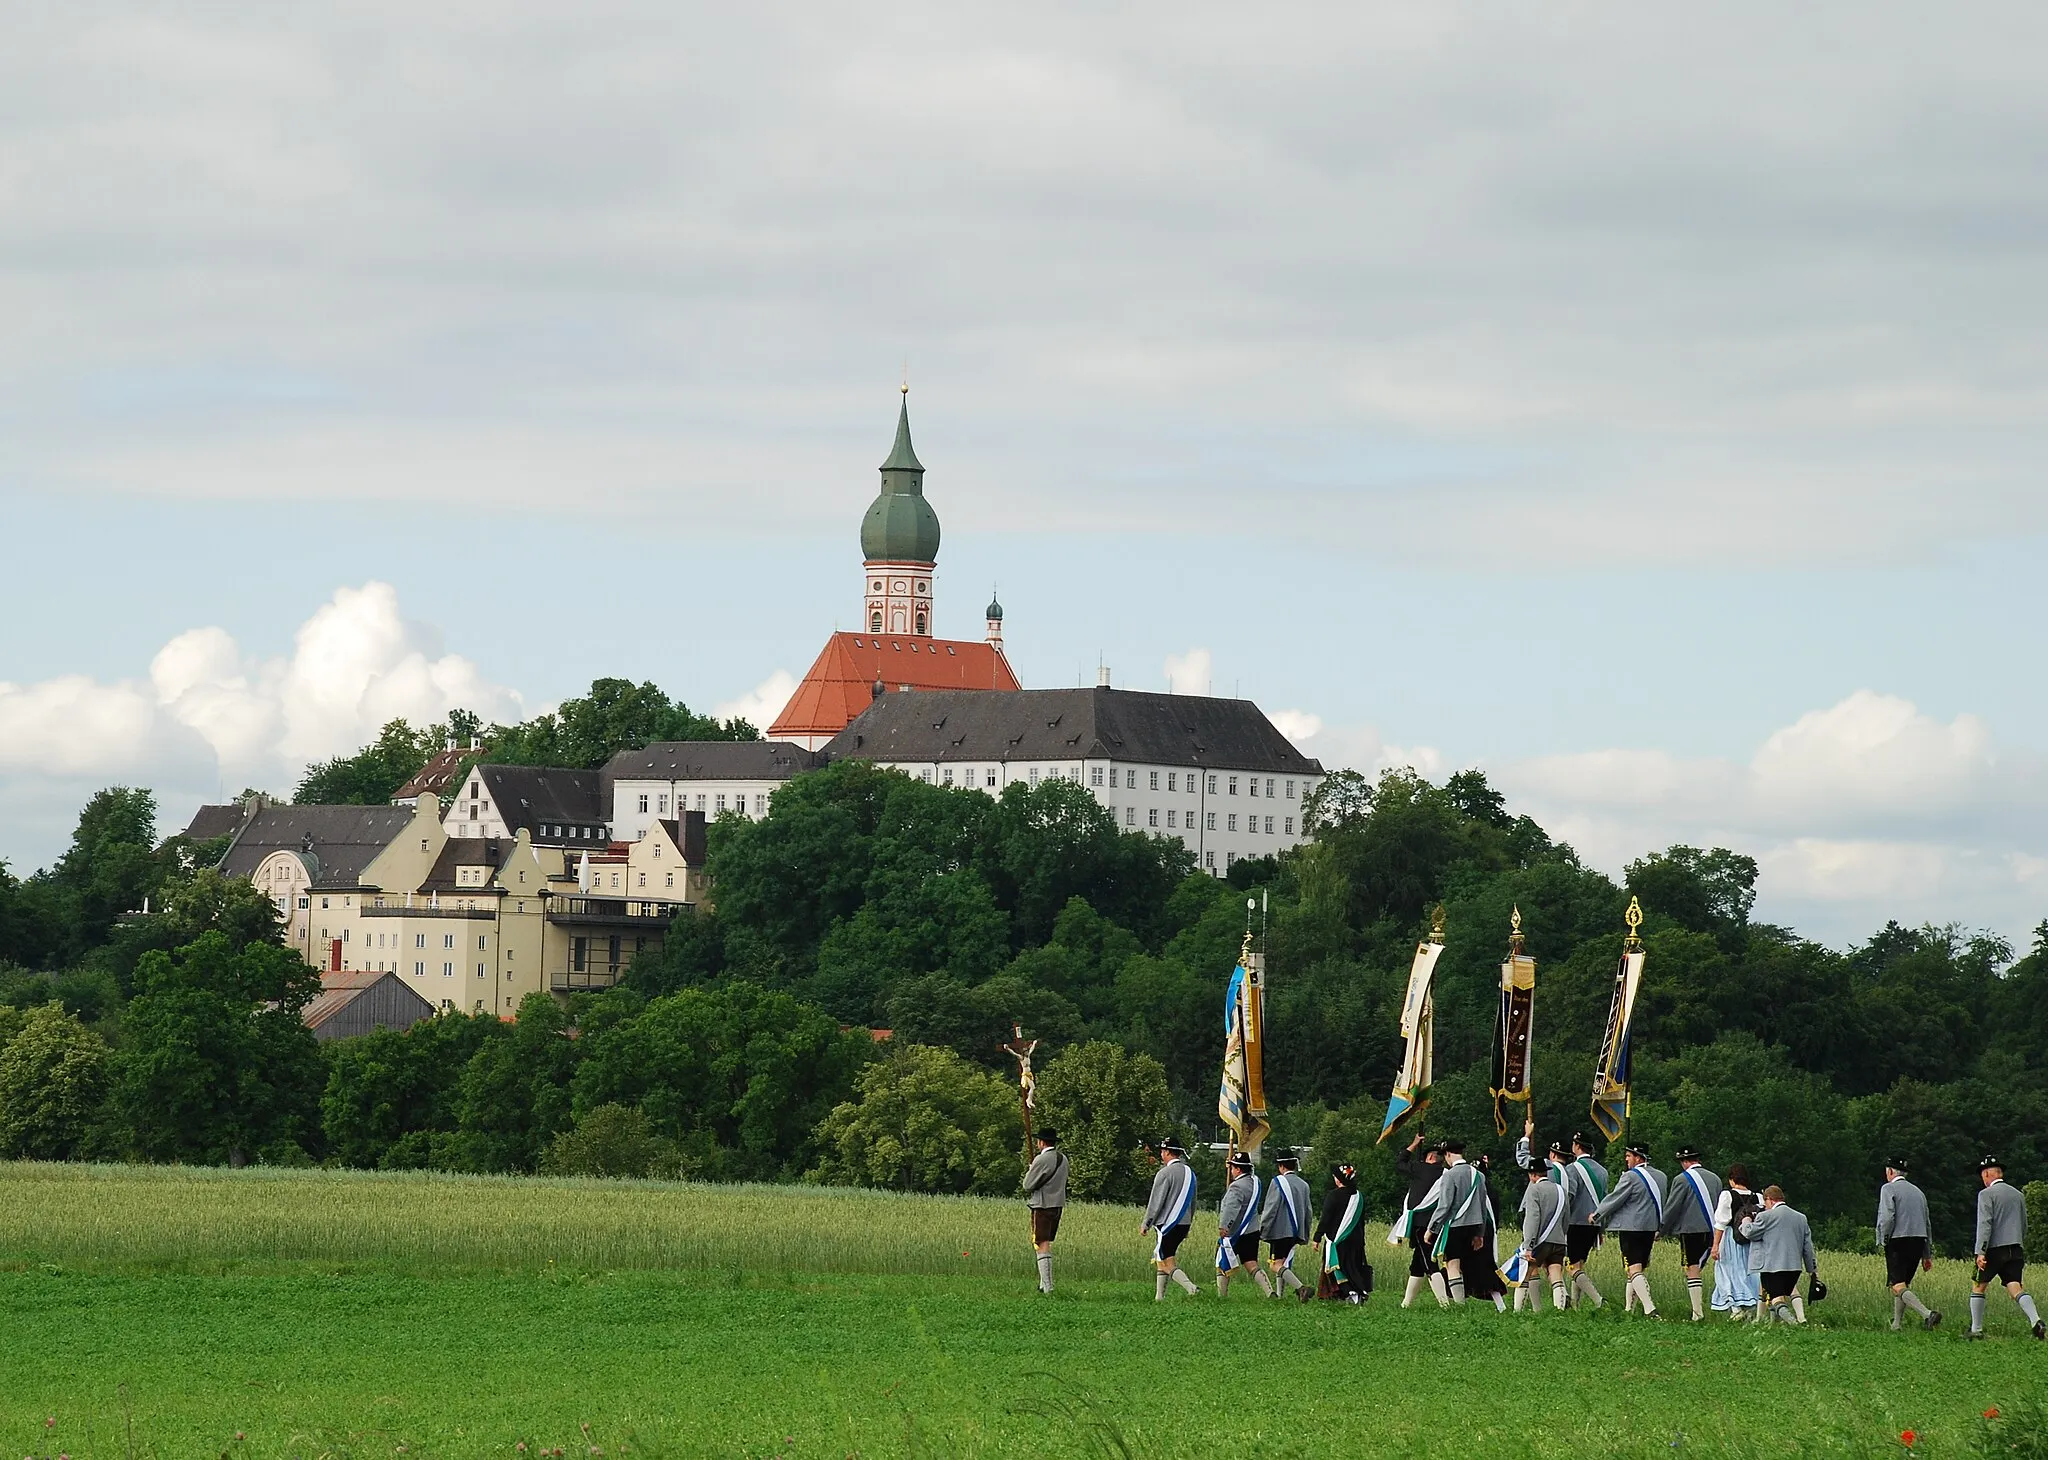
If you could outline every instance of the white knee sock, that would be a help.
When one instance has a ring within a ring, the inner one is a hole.
[[[1919,1297],[1909,1288],[1901,1295],[1904,1305],[1923,1318],[1931,1316],[1931,1311]]]
[[[1410,1307],[1426,1285],[1426,1280],[1420,1277],[1410,1276],[1407,1281],[1400,1307],[1405,1308]]]
[[[1983,1332],[1987,1303],[1985,1294],[1973,1293],[1969,1301],[1971,1332]]]
[[[1903,1315],[1905,1308],[1905,1298],[1903,1293],[1894,1294],[1893,1303],[1893,1309],[1890,1327],[1894,1332],[1901,1328]]]
[[[1561,1281],[1554,1281],[1551,1286],[1551,1293],[1553,1305],[1556,1311],[1563,1312],[1568,1306],[1568,1290],[1566,1284]]]
[[[1216,1291],[1219,1298],[1226,1298],[1231,1274],[1227,1272],[1219,1272],[1216,1279]]]
[[[1526,1282],[1515,1288],[1514,1307],[1515,1311],[1520,1312],[1525,1307],[1531,1306],[1535,1301],[1535,1288],[1530,1284]]]
[[[1444,1272],[1438,1271],[1430,1274],[1428,1278],[1429,1285],[1440,1307],[1449,1307],[1451,1302],[1448,1282]]]
[[[1496,1308],[1497,1312],[1505,1312],[1507,1307],[1504,1295],[1497,1292],[1492,1297],[1493,1304]]]
[[[1191,1295],[1199,1295],[1199,1288],[1186,1273],[1176,1267],[1170,1271],[1169,1277]]]
[[[1702,1279],[1690,1277],[1687,1281],[1688,1294],[1693,1320],[1698,1321],[1704,1317],[1704,1293]]]
[[[1647,1316],[1656,1313],[1655,1305],[1649,1287],[1646,1273],[1639,1273],[1629,1279],[1629,1285],[1635,1295],[1643,1313]]]
[[[1582,1269],[1574,1275],[1574,1287],[1587,1296],[1596,1310],[1604,1305],[1604,1300],[1588,1274]]]
[[[1038,1254],[1036,1260],[1039,1277],[1040,1291],[1047,1293],[1053,1291],[1053,1259],[1050,1253]]]
[[[1466,1293],[1463,1277],[1459,1275],[1450,1277],[1448,1281],[1448,1288],[1450,1300],[1454,1305],[1463,1305],[1466,1301]]]
[[[1282,1269],[1280,1280],[1282,1288],[1287,1291],[1299,1290],[1305,1286],[1303,1280],[1289,1267]]]
[[[2022,1292],[2016,1300],[2021,1310],[2031,1324],[2042,1322],[2030,1293]]]
[[[1168,1275],[1163,1271],[1156,1271],[1155,1276],[1155,1301],[1164,1300],[1169,1282]]]
[[[1796,1322],[1802,1324],[1806,1322],[1806,1317],[1804,1300],[1795,1293],[1790,1300]]]
[[[1275,1289],[1264,1271],[1256,1268],[1250,1269],[1254,1280],[1264,1296],[1269,1297],[1275,1296]]]

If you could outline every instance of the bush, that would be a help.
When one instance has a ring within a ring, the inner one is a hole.
[[[0,1052],[0,1156],[36,1159],[69,1159],[79,1155],[100,1119],[109,1081],[109,1051],[100,1037],[66,1013],[61,1003],[53,1001],[26,1013],[17,1031]]]
[[[2033,1181],[2023,1188],[2027,1216],[2026,1257],[2037,1261],[2048,1260],[2048,1181]]]
[[[1047,1063],[1038,1076],[1036,1103],[1038,1123],[1055,1129],[1070,1163],[1068,1190],[1072,1200],[1138,1200],[1146,1194],[1152,1170],[1140,1142],[1158,1139],[1169,1130],[1169,1092],[1164,1066],[1147,1054],[1132,1054],[1112,1042],[1093,1041],[1072,1048]]]
[[[589,1111],[572,1129],[557,1135],[541,1154],[540,1169],[543,1174],[635,1178],[680,1176],[683,1163],[675,1143],[654,1133],[645,1114],[639,1108],[607,1103]]]
[[[885,1186],[908,1191],[968,1193],[1014,1193],[1022,1176],[1021,1117],[1016,1092],[1008,1082],[978,1069],[950,1049],[909,1045],[864,1070],[857,1080],[858,1100],[837,1105],[816,1133],[825,1156],[806,1178],[828,1184]]]

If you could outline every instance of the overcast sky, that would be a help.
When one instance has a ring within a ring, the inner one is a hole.
[[[20,873],[54,856],[84,795],[110,781],[155,785],[170,822],[246,781],[288,792],[304,761],[352,748],[392,714],[529,713],[609,673],[651,678],[691,703],[763,713],[861,601],[856,529],[887,447],[906,361],[918,447],[941,521],[939,629],[972,637],[995,583],[1026,684],[1069,684],[1107,660],[1118,683],[1253,697],[1327,764],[1477,766],[1603,869],[1679,840],[1745,848],[1765,866],[1760,913],[1842,944],[1893,918],[1991,927],[2024,944],[2048,910],[2048,736],[2043,695],[2048,256],[2048,15],[2037,6],[1859,4],[1801,6],[703,6],[668,4],[15,8],[0,55],[0,507],[12,630],[0,646],[0,856]]]

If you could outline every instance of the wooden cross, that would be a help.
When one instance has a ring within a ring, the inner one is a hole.
[[[1032,1056],[1039,1042],[1035,1039],[1027,1040],[1020,1024],[1013,1023],[1013,1038],[1011,1042],[997,1046],[1017,1061],[1019,1072],[1020,1101],[1023,1120],[1025,1143],[1028,1151],[1031,1138],[1031,1118],[1035,1103],[1035,1080],[1032,1070]]]

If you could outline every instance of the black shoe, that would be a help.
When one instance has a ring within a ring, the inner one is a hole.
[[[1938,1310],[1933,1310],[1922,1320],[1922,1329],[1930,1331],[1934,1329],[1941,1323],[1942,1313]]]
[[[1982,1341],[1986,1339],[1986,1334],[1980,1330],[1971,1330],[1964,1335],[1965,1341]]]
[[[2038,1321],[2032,1327],[2032,1335],[2037,1340],[2048,1340],[2048,1322]]]

